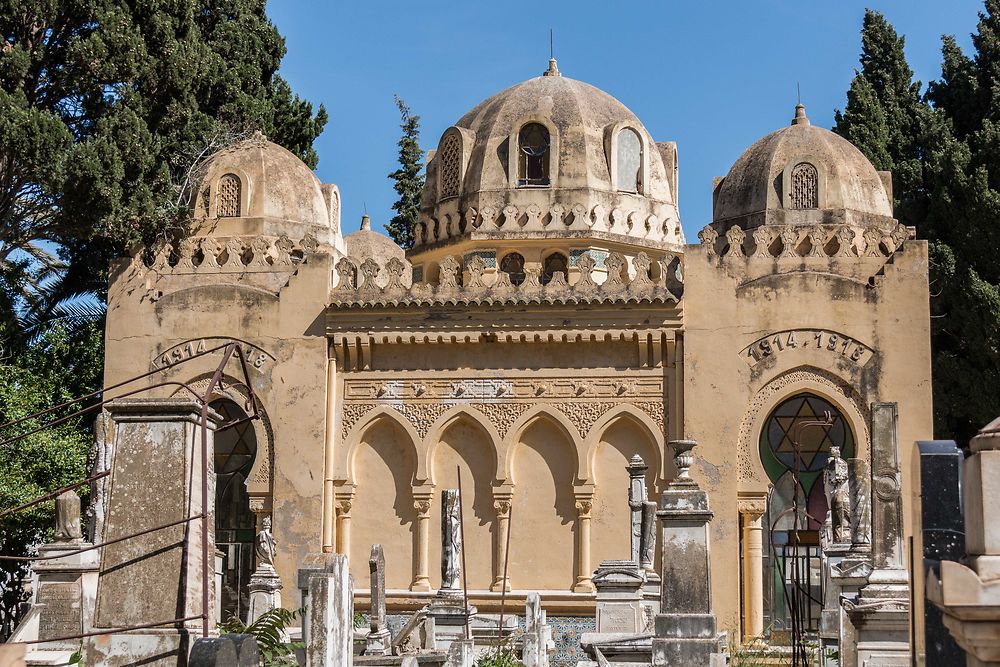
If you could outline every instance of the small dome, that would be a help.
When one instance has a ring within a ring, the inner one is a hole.
[[[592,238],[612,237],[619,242],[630,243],[640,238],[646,244],[683,243],[675,197],[677,165],[675,143],[656,143],[636,116],[614,97],[590,85],[561,75],[552,59],[548,72],[506,89],[480,103],[444,132],[429,162],[421,209],[422,230],[418,230],[416,245],[429,245],[473,233],[491,235],[520,231],[535,236],[574,235]]]
[[[798,105],[791,125],[765,136],[747,149],[733,165],[728,174],[716,187],[713,222],[740,221],[748,228],[767,223],[835,223],[866,224],[877,219],[892,218],[892,209],[887,189],[888,175],[877,172],[869,160],[849,141],[830,131],[810,124],[802,105]]]
[[[395,257],[401,260],[405,260],[405,251],[389,237],[383,234],[371,230],[370,217],[366,213],[362,218],[361,229],[344,237],[344,241],[347,255],[359,263],[368,258],[373,258],[383,265],[388,259]]]
[[[267,140],[260,132],[251,137],[228,146],[210,157],[204,165],[193,202],[193,217],[202,222],[200,231],[222,234],[286,234],[291,237],[301,237],[307,231],[321,241],[335,245],[339,232],[340,195],[336,185],[323,185],[312,171],[295,155],[283,147]],[[301,225],[307,225],[311,229],[303,230]]]

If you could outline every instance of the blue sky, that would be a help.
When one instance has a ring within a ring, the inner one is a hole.
[[[387,174],[396,168],[399,118],[392,96],[398,93],[422,119],[421,147],[434,149],[442,132],[481,100],[506,87],[540,74],[548,64],[548,28],[554,29],[556,54],[562,74],[602,88],[634,111],[656,140],[679,142],[681,218],[689,241],[711,218],[711,185],[754,140],[790,122],[799,82],[811,122],[830,128],[835,109],[843,107],[860,51],[860,28],[866,5],[882,11],[906,39],[906,54],[917,78],[925,83],[940,76],[940,35],[953,33],[968,53],[982,0],[813,1],[639,2],[425,2],[271,0],[267,11],[286,39],[288,50],[280,71],[298,94],[326,106],[331,120],[316,144],[320,157],[317,173],[323,182],[337,183],[342,191],[344,232],[357,229],[365,205],[376,227],[390,220],[395,194]]]

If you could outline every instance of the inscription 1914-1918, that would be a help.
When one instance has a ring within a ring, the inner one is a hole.
[[[206,337],[190,340],[174,345],[155,357],[150,364],[152,369],[160,369],[203,353],[231,342],[237,343],[241,349],[249,367],[253,369],[262,370],[269,361],[273,361],[274,357],[249,342],[236,339],[217,337]]]
[[[759,339],[741,351],[741,355],[751,367],[770,357],[777,356],[789,350],[820,350],[832,355],[846,359],[859,366],[864,366],[873,355],[873,350],[859,341],[843,334],[823,329],[794,329],[769,334]]]

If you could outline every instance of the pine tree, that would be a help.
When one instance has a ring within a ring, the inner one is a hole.
[[[404,249],[412,248],[414,238],[414,230],[419,218],[420,203],[425,181],[422,160],[423,154],[419,146],[419,116],[411,114],[411,110],[397,95],[394,100],[400,112],[402,135],[398,143],[400,168],[388,175],[395,181],[394,188],[400,198],[391,207],[397,212],[385,228],[389,236]]]
[[[149,243],[182,223],[177,191],[193,160],[214,137],[258,128],[314,166],[318,159],[311,145],[326,124],[326,112],[297,97],[276,73],[285,50],[283,40],[265,13],[265,0],[183,0],[171,3],[89,0],[55,3],[44,0],[0,0],[0,280],[17,274],[16,263],[26,255],[71,277],[44,296],[56,298],[87,290],[102,292],[108,257],[137,242]],[[52,247],[49,242],[61,245],[67,268],[38,250]],[[5,285],[16,293],[16,280],[4,280]]]
[[[929,240],[935,430],[939,436],[965,441],[1000,412],[1000,263],[993,252],[1000,242],[1000,190],[1000,105],[1000,0],[988,0],[973,41],[978,51],[974,59],[964,55],[953,38],[944,37],[942,80],[930,83],[924,100],[903,55],[903,40],[879,13],[867,11],[862,34],[862,66],[851,86],[845,111],[837,114],[836,131],[854,142],[878,168],[893,170],[895,213],[902,223],[915,226],[920,237]]]

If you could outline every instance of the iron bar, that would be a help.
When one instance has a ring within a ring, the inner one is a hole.
[[[206,517],[206,513],[202,513],[154,527],[125,536],[117,538],[81,549],[65,552],[57,555],[49,556],[28,556],[24,557],[6,556],[0,556],[0,560],[9,561],[40,561],[53,560],[90,551],[97,549],[130,539],[195,520]]]
[[[457,465],[458,496],[460,521],[461,553],[462,566],[463,594],[465,625],[465,636],[466,640],[471,639],[471,631],[469,614],[467,576],[466,557],[466,548],[464,530],[464,501],[462,492],[461,473],[461,467]]]
[[[110,475],[110,471],[106,471],[90,477],[80,482],[63,487],[19,506],[0,512],[0,518],[28,508],[54,498],[63,493],[88,483],[105,477]]]
[[[181,623],[200,618],[199,614],[192,616],[157,622],[119,628],[115,628],[68,636],[35,640],[24,642],[15,642],[15,644],[20,643],[28,645],[85,638],[142,629],[158,627],[177,623]]]

